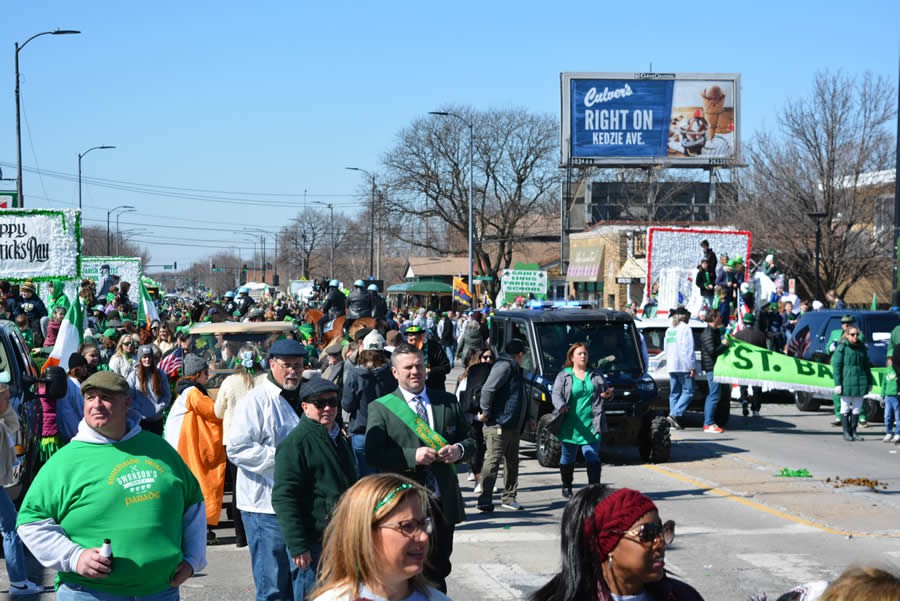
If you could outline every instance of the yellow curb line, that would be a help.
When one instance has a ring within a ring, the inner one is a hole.
[[[707,491],[719,496],[735,501],[751,508],[756,509],[774,516],[814,528],[827,533],[844,536],[878,538],[899,539],[900,534],[880,534],[839,530],[768,507],[758,502],[743,498],[725,490],[707,485],[693,478],[678,473],[672,470],[651,464],[645,464],[644,467],[663,475],[668,476],[685,483]]]

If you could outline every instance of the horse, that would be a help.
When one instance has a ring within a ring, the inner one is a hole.
[[[356,333],[365,328],[375,329],[377,324],[375,319],[371,317],[361,317],[354,320],[349,329],[348,334],[351,340],[355,340]]]

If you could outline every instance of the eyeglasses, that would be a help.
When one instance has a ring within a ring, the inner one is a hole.
[[[642,524],[639,528],[627,531],[621,531],[609,530],[609,532],[620,534],[636,542],[646,545],[650,545],[660,538],[668,545],[673,542],[675,535],[675,523],[672,519],[664,523],[654,522]]]
[[[378,525],[377,527],[391,529],[399,532],[407,537],[411,537],[420,531],[430,536],[433,531],[433,523],[431,517],[427,517],[422,520],[411,519],[397,522],[386,523]]]
[[[302,361],[298,362],[293,362],[289,363],[279,359],[275,361],[282,366],[286,370],[300,371],[304,369],[304,364]]]
[[[484,354],[482,355],[481,356],[481,360],[484,361],[492,361],[494,358],[492,354]]]
[[[133,342],[131,341],[123,341],[122,344],[124,346],[132,346],[133,344]]]
[[[328,396],[330,397],[321,398],[323,397],[308,399],[302,402],[313,404],[317,409],[321,410],[327,407],[338,407],[338,401],[337,396]]]

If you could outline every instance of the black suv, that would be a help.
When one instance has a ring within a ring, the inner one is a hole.
[[[603,373],[615,390],[613,398],[605,402],[608,430],[603,437],[603,443],[622,444],[638,444],[642,460],[650,462],[666,462],[670,452],[669,425],[663,416],[650,414],[650,405],[657,395],[657,384],[645,372],[634,322],[628,314],[617,311],[544,308],[540,310],[498,311],[492,316],[490,332],[491,344],[501,353],[511,339],[522,340],[526,350],[523,366],[527,392],[532,402],[532,414],[539,417],[535,430],[522,433],[524,439],[536,442],[538,461],[545,467],[558,467],[560,452],[559,442],[547,427],[552,412],[551,391],[556,376],[562,370],[568,348],[575,342],[585,342],[589,350],[592,367]]]
[[[841,329],[841,318],[846,315],[852,315],[863,336],[871,363],[876,367],[885,367],[890,335],[894,328],[900,325],[900,314],[890,311],[852,310],[823,310],[807,312],[798,321],[794,329],[793,339],[789,346],[790,354],[805,359],[825,363],[829,362],[833,350],[826,348],[832,331]],[[817,411],[823,402],[831,403],[831,398],[825,394],[796,391],[794,395],[796,407],[802,411]],[[883,411],[878,401],[867,398],[865,402],[868,421],[882,421]]]

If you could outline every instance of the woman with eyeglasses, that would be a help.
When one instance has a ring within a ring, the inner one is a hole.
[[[342,496],[325,531],[318,585],[310,597],[315,601],[352,601],[358,599],[377,601],[450,601],[447,596],[427,584],[422,573],[432,530],[431,518],[428,514],[428,492],[416,482],[395,474],[378,474],[361,479]]]
[[[476,450],[470,462],[470,472],[469,481],[475,481],[474,494],[482,494],[480,478],[486,451],[486,446],[483,431],[484,423],[476,419],[476,415],[480,412],[480,398],[481,390],[494,362],[494,353],[490,347],[477,347],[469,354],[466,370],[460,375],[457,386],[456,394],[467,420],[471,424],[476,445]]]
[[[120,338],[117,344],[116,349],[109,361],[109,370],[118,374],[127,379],[134,368],[135,356],[135,342],[130,334],[123,334]]]
[[[165,373],[158,369],[156,357],[152,345],[142,345],[138,347],[137,362],[134,369],[126,379],[129,385],[132,407],[142,414],[141,428],[161,436],[163,432],[163,415],[171,401],[171,390],[168,379]]]
[[[872,366],[865,343],[861,340],[860,329],[852,322],[831,358],[835,389],[835,394],[840,395],[840,411],[843,439],[847,441],[862,441],[863,437],[857,434],[857,430],[864,396],[870,391],[874,383],[871,370]]]
[[[602,485],[591,485],[575,493],[564,510],[561,527],[561,571],[530,597],[530,601],[580,601],[587,600],[612,601],[627,598],[637,601],[702,601],[700,594],[688,584],[669,577],[665,570],[666,549],[675,539],[675,521],[662,521],[657,507],[649,497],[633,489],[619,489],[614,491]]]
[[[559,424],[556,435],[561,444],[560,473],[562,485],[562,497],[567,498],[572,497],[575,463],[580,449],[584,457],[589,485],[600,483],[602,466],[600,454],[601,437],[606,428],[604,401],[612,397],[613,391],[601,373],[590,368],[588,350],[585,342],[575,342],[567,351],[564,367],[555,379],[551,395],[556,417],[554,421]]]

